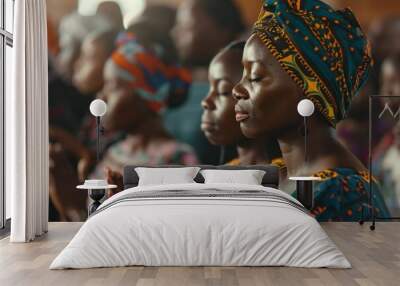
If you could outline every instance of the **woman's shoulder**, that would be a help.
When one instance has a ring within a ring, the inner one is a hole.
[[[376,184],[375,178],[371,177],[369,172],[362,170],[358,170],[351,168],[341,168],[337,167],[339,168],[335,168],[323,170],[314,174],[315,177],[321,178],[320,185],[353,184],[361,184],[366,185],[370,183]]]
[[[225,165],[230,166],[237,166],[241,165],[241,163],[240,158],[235,158],[233,159],[225,164]]]
[[[269,161],[271,162],[267,161],[254,163],[253,165],[271,165],[279,168],[280,169],[285,169],[286,167],[283,158],[276,158]],[[237,166],[241,165],[241,161],[239,157],[237,157],[227,162],[225,165],[230,166]]]

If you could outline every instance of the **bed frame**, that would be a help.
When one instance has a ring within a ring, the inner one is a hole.
[[[200,167],[202,169],[207,169],[230,170],[242,170],[253,169],[266,171],[262,181],[262,185],[268,187],[278,188],[279,182],[279,171],[278,167],[270,165],[262,165],[240,166],[229,166],[223,165],[219,166],[203,165],[196,165],[196,167]],[[159,167],[171,168],[188,167],[186,166],[177,165],[157,166],[134,165],[132,166],[127,166],[124,168],[123,181],[124,185],[124,189],[135,187],[138,185],[139,177],[135,170],[136,167]],[[196,176],[195,181],[198,183],[203,183],[204,179],[200,173]]]

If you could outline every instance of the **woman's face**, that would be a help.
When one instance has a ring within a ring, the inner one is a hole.
[[[74,67],[73,84],[78,88],[81,93],[86,94],[92,94],[98,92],[102,89],[104,83],[103,74],[104,65],[107,60],[108,56],[109,56],[105,50],[99,43],[96,39],[90,38],[86,39],[82,46],[80,56],[76,63]]]
[[[179,7],[177,13],[176,23],[172,31],[172,35],[181,60],[190,64],[209,64],[210,60],[221,47],[225,46],[231,36],[231,35],[217,25],[197,3],[197,0],[185,0]]]
[[[234,109],[235,101],[232,95],[233,86],[240,81],[242,70],[240,62],[241,54],[237,51],[228,51],[216,56],[212,62],[209,69],[209,75],[210,89],[208,94],[202,102],[203,111],[201,128],[210,143],[217,145],[227,145],[236,144],[245,138],[240,129],[240,125],[236,122]]]
[[[237,102],[235,107],[236,115],[236,119],[240,124],[241,129],[244,135],[249,138],[256,138],[267,135],[279,138],[281,134],[293,128],[297,128],[301,123],[301,119],[297,112],[297,104],[302,98],[302,91],[282,68],[279,63],[272,55],[261,41],[257,35],[252,35],[247,42],[244,50],[243,61],[244,70],[242,79],[235,87],[233,92]]]
[[[104,72],[104,77],[105,83],[103,89],[100,94],[99,97],[107,102],[107,112],[103,119],[103,123],[105,128],[110,131],[127,131],[125,132],[133,131],[146,121],[150,112],[146,105],[145,101],[140,97],[134,93],[134,91],[130,86],[128,82],[120,78],[110,60],[106,64]]]

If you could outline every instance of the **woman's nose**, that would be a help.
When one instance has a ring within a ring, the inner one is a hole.
[[[211,93],[210,93],[206,96],[207,97],[202,100],[201,105],[204,110],[211,110],[215,109],[215,105],[213,99],[213,97]]]
[[[246,89],[243,87],[242,82],[239,82],[233,89],[232,94],[234,98],[234,99],[238,101],[242,99],[246,99],[248,98],[248,94]]]

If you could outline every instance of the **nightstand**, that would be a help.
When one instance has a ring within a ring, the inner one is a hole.
[[[106,180],[85,180],[85,184],[77,186],[78,191],[79,190],[87,190],[89,196],[93,201],[88,208],[88,216],[89,216],[96,211],[99,206],[101,205],[101,201],[103,198],[107,189],[114,189],[118,187],[115,185],[109,185]]]
[[[306,208],[310,210],[312,209],[314,205],[313,184],[314,182],[323,180],[319,177],[314,177],[310,176],[312,177],[290,177],[289,180],[294,181],[296,181],[296,192],[298,201],[300,201],[304,206]]]

